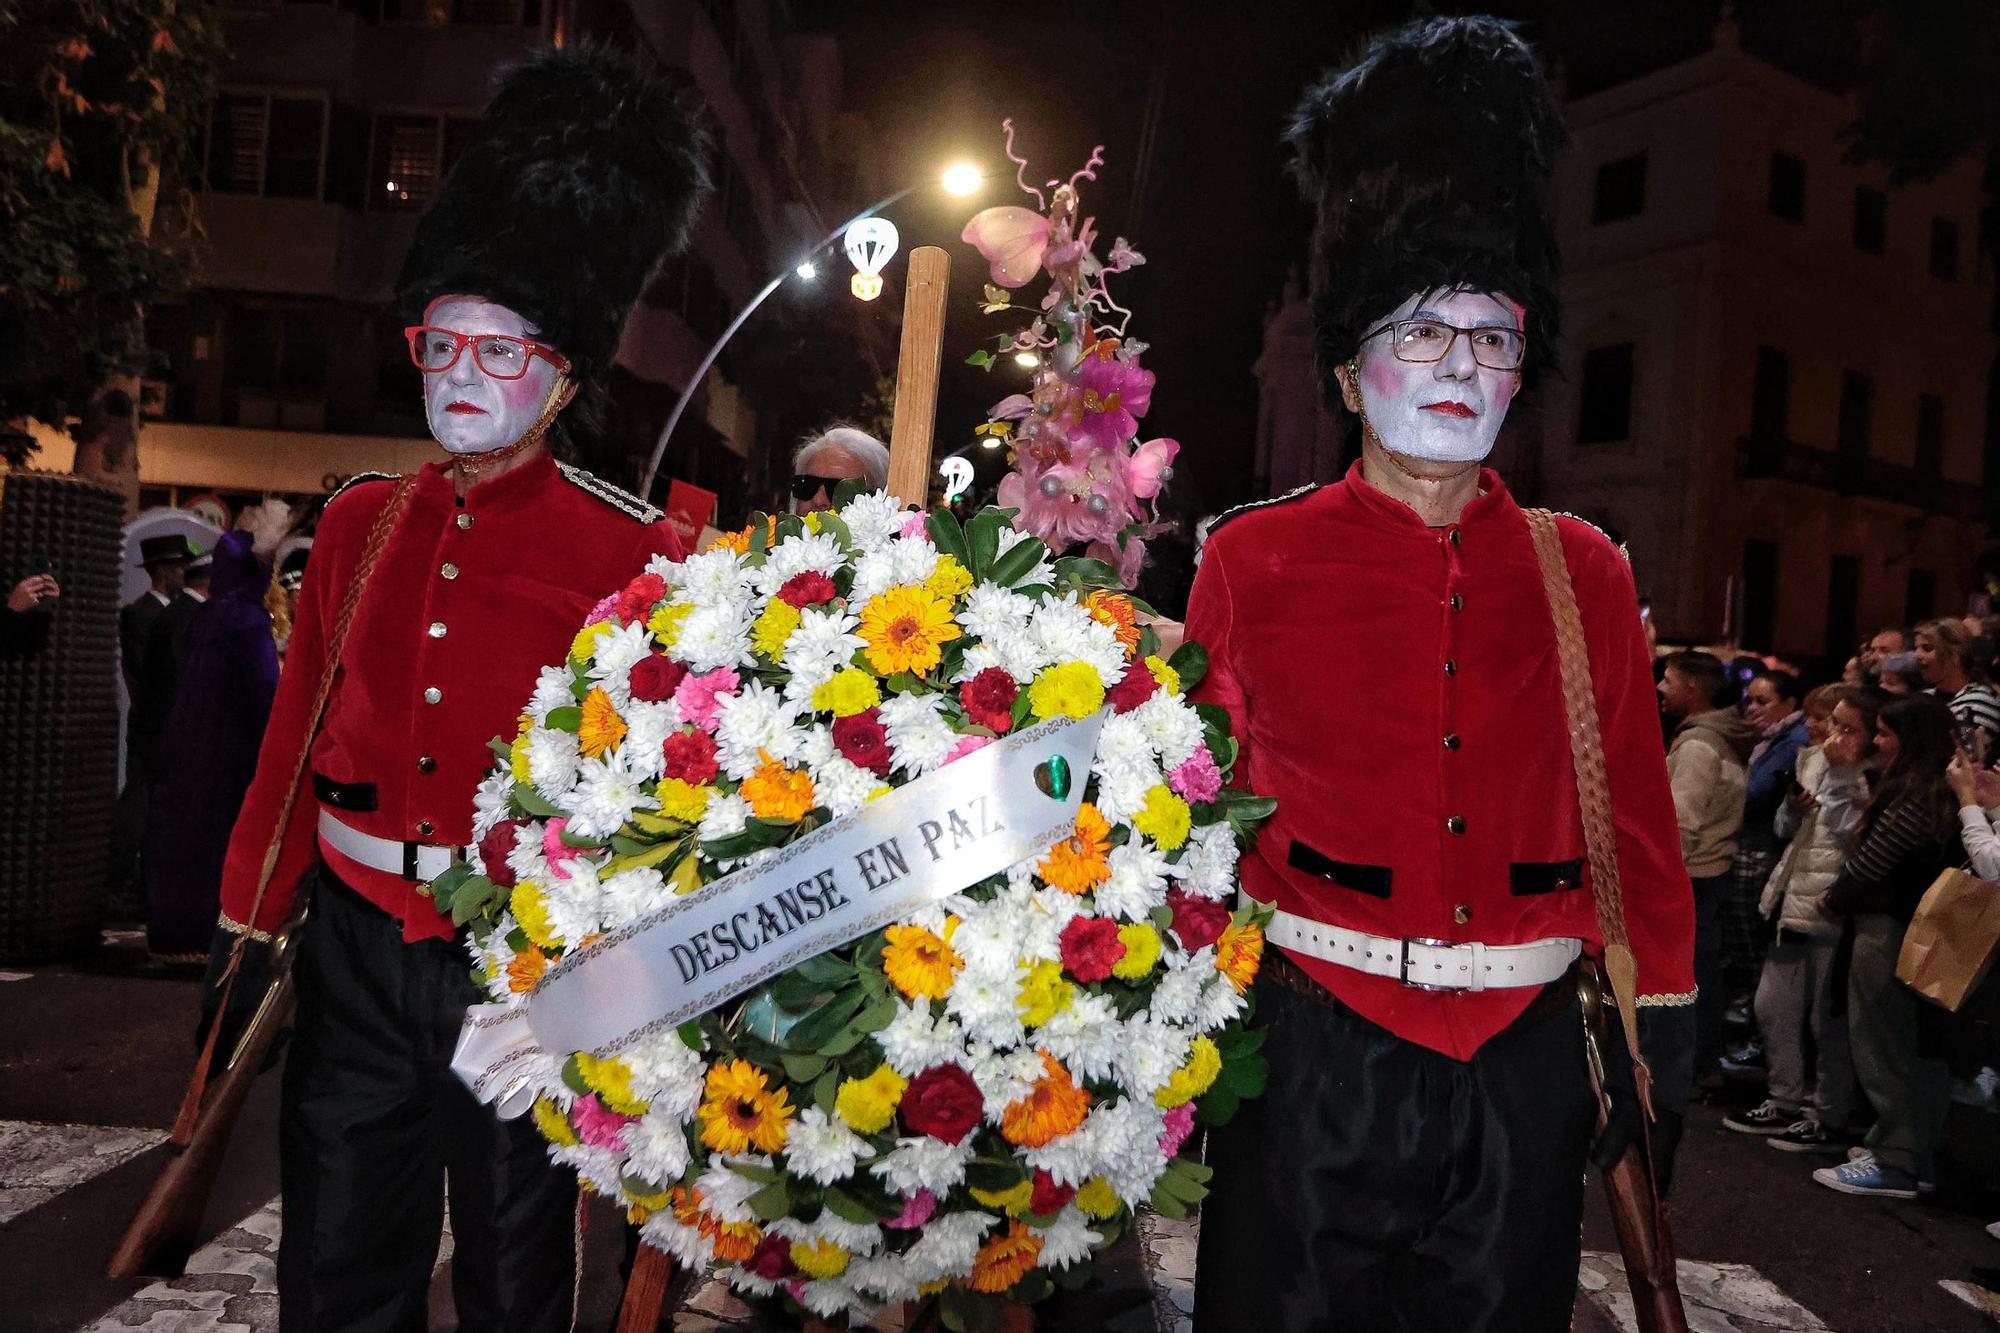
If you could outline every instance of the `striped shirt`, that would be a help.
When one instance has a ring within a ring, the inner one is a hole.
[[[1970,682],[1950,699],[1949,706],[1961,730],[1976,730],[1976,737],[1967,739],[1977,759],[1989,763],[2000,757],[2000,711],[2000,696],[1991,685],[1981,682]]]
[[[1904,799],[1881,813],[1863,834],[1827,894],[1828,910],[1841,915],[1868,912],[1893,914],[1907,922],[1922,895],[1941,870],[1961,859],[1954,841],[1940,838],[1920,799]]]

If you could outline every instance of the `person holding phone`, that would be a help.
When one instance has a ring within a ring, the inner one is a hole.
[[[60,587],[46,559],[36,561],[36,570],[12,585],[0,614],[0,660],[26,658],[40,652],[50,630],[50,617],[60,596]]]

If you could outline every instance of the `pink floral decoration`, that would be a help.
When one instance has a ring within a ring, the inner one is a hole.
[[[566,879],[571,877],[566,863],[578,856],[578,850],[563,842],[562,834],[567,825],[567,818],[559,816],[549,819],[543,828],[543,852],[553,878]]]
[[[712,734],[717,724],[721,697],[734,694],[741,686],[741,678],[734,669],[725,667],[684,678],[677,687],[674,696],[684,719]]]
[[[1159,1142],[1162,1151],[1171,1157],[1178,1152],[1192,1132],[1195,1120],[1194,1105],[1190,1102],[1171,1109],[1165,1115],[1163,1132]]]
[[[591,610],[585,621],[586,626],[596,624],[611,618],[618,603],[619,594],[614,593],[599,601]]]
[[[927,514],[919,511],[911,514],[907,517],[899,534],[903,538],[910,539],[927,537]]]
[[[943,764],[948,765],[993,743],[995,738],[990,736],[974,735],[965,735],[960,737],[952,749],[945,756]]]
[[[1169,773],[1168,784],[1171,790],[1191,802],[1209,802],[1215,800],[1221,790],[1221,775],[1209,750],[1205,745],[1197,748],[1192,756]]]
[[[1076,433],[1083,442],[1104,450],[1118,449],[1136,436],[1138,418],[1148,410],[1155,376],[1132,361],[1117,359],[1115,339],[1099,343],[1084,356],[1080,374],[1084,411]]]
[[[920,1228],[928,1222],[936,1211],[938,1200],[930,1190],[919,1190],[916,1194],[905,1197],[904,1209],[897,1216],[882,1223],[885,1228],[897,1230],[912,1230]]]
[[[594,1093],[578,1098],[571,1108],[571,1122],[580,1140],[587,1145],[622,1152],[627,1150],[623,1131],[635,1118],[617,1114],[604,1106]]]

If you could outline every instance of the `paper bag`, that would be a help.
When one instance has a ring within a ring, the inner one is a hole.
[[[2000,951],[2000,886],[1981,880],[1965,870],[1955,869],[1943,872],[1925,894],[1904,937],[1897,964],[1898,979],[1929,1000],[1955,1013],[1986,977]]]

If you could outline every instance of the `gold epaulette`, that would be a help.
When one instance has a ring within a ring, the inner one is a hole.
[[[363,471],[350,476],[331,492],[328,498],[328,504],[349,489],[366,482],[378,480],[394,482],[400,479],[399,474],[395,474],[376,471]]]
[[[1598,533],[1608,543],[1612,545],[1629,566],[1632,562],[1627,544],[1615,540],[1603,529],[1592,521],[1567,511],[1551,511],[1556,517],[1569,519],[1585,526]]]
[[[587,471],[559,461],[556,466],[566,480],[599,500],[642,523],[654,523],[663,517],[663,512],[639,497],[602,479]]]
[[[1307,483],[1284,494],[1260,500],[1252,501],[1223,511],[1207,523],[1206,533],[1212,537],[1225,523],[1252,511],[1275,506],[1306,497],[1321,488],[1322,483]]]

